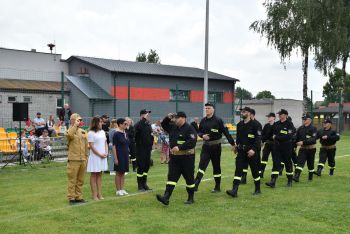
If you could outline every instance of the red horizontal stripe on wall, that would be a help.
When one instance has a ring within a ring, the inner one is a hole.
[[[131,87],[130,90],[130,99],[133,100],[141,100],[162,101],[169,101],[170,97],[170,91],[169,89],[157,88],[147,88]],[[111,93],[113,97],[115,97],[120,100],[127,100],[128,98],[128,87],[123,86],[119,86],[114,89],[113,86]]]
[[[204,92],[200,90],[191,90],[190,93],[190,102],[203,102],[203,96]]]
[[[234,97],[233,93],[229,92],[224,92],[223,98],[223,102],[226,103],[232,103],[234,101]]]

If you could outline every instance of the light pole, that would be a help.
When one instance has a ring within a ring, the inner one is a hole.
[[[208,43],[209,25],[209,0],[206,0],[206,15],[205,34],[205,52],[204,71],[204,84],[203,103],[203,116],[205,116],[205,111],[204,104],[207,103],[208,99]]]

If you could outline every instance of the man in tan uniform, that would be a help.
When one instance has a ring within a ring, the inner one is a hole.
[[[66,138],[67,136],[68,154],[67,172],[68,180],[68,195],[67,195],[70,205],[78,204],[87,202],[83,198],[82,193],[82,189],[84,180],[84,176],[86,172],[86,168],[88,156],[88,147],[87,132],[81,128],[82,124],[82,120],[79,114],[75,113],[70,116],[71,126],[67,131]]]

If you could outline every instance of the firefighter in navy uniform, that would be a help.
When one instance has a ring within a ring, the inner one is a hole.
[[[210,160],[212,162],[213,170],[213,174],[215,182],[215,186],[212,192],[215,193],[220,192],[221,176],[221,167],[220,163],[221,157],[221,142],[222,134],[224,134],[230,144],[234,147],[235,143],[231,135],[230,135],[221,118],[217,117],[215,113],[214,105],[210,103],[206,103],[205,106],[206,117],[201,120],[199,126],[198,134],[203,140],[203,144],[200,156],[200,160],[197,174],[195,180],[195,191],[197,191],[200,183],[204,175]]]
[[[170,160],[168,166],[168,180],[166,184],[166,189],[163,196],[157,194],[156,196],[157,200],[165,205],[169,205],[169,199],[181,175],[183,176],[186,182],[186,187],[188,194],[188,198],[185,204],[190,204],[194,203],[194,188],[195,186],[194,181],[195,153],[195,149],[197,138],[197,134],[194,128],[186,122],[186,114],[183,112],[178,112],[175,114],[168,114],[168,116],[164,118],[161,124],[164,130],[169,133],[170,153]],[[174,122],[171,120],[174,119]]]
[[[154,139],[152,133],[152,129],[149,120],[151,111],[150,111],[144,109],[140,111],[140,115],[141,119],[135,125],[135,136],[136,148],[137,176],[138,190],[141,192],[151,190],[147,184],[147,180],[148,172],[150,167],[151,155],[152,148]]]
[[[275,122],[275,113],[270,113],[266,116],[268,119],[268,123],[265,124],[262,131],[262,142],[264,145],[264,147],[262,153],[262,157],[260,166],[261,174],[260,172],[260,177],[263,178],[264,173],[268,160],[270,154],[274,154],[273,149],[274,145],[273,138],[273,130]]]
[[[292,138],[294,133],[294,126],[292,122],[287,120],[288,115],[288,111],[282,108],[278,113],[280,120],[275,123],[273,132],[274,146],[274,154],[272,154],[273,162],[273,166],[272,170],[271,181],[266,183],[267,187],[268,186],[274,189],[277,178],[278,178],[281,165],[281,162],[285,163],[286,173],[288,180],[287,186],[290,187],[292,186],[293,176],[293,168],[291,159],[291,155],[293,146]]]
[[[296,128],[294,127],[293,132],[294,133],[292,138],[293,146],[291,156],[292,162],[294,166],[295,167],[296,167],[298,162],[297,159],[297,153],[296,136]],[[281,165],[279,173],[280,177],[283,173],[284,165],[284,162],[281,162]],[[287,120],[293,123],[292,120],[293,119],[289,116],[288,115]],[[294,123],[293,125],[294,126]]]
[[[262,132],[262,126],[260,122],[256,120],[255,115],[256,113],[254,109],[250,108],[251,120],[257,125],[259,133],[260,135]],[[248,162],[247,161],[245,167],[244,165],[243,174],[241,180],[241,184],[246,184],[247,182],[248,164]],[[259,157],[259,162],[261,162],[261,145],[259,145],[259,147],[256,153],[257,153],[258,159]],[[261,174],[261,169],[259,165],[259,174]]]
[[[329,175],[333,177],[335,166],[336,143],[340,138],[339,133],[335,132],[337,131],[332,130],[332,122],[330,119],[326,119],[323,123],[323,129],[319,130],[317,135],[318,139],[320,139],[321,146],[319,154],[319,161],[317,170],[318,171],[314,173],[318,176],[321,176],[321,174],[327,160],[328,158],[328,165],[330,169],[329,174]]]
[[[316,149],[317,130],[312,124],[312,118],[308,113],[302,117],[303,125],[298,128],[296,135],[296,146],[300,146],[298,154],[298,164],[295,170],[295,174],[293,178],[294,182],[299,182],[299,178],[303,170],[306,161],[309,170],[308,179],[310,181],[312,181],[314,172],[314,165]]]
[[[237,132],[236,145],[235,153],[237,153],[236,162],[236,167],[235,174],[233,182],[233,188],[225,192],[232,197],[237,197],[238,188],[241,181],[241,178],[243,173],[243,169],[247,162],[250,166],[255,185],[255,190],[253,195],[257,195],[261,193],[260,186],[260,180],[259,169],[260,163],[257,152],[260,146],[261,142],[261,133],[259,133],[258,126],[251,119],[250,114],[250,110],[249,106],[242,109],[242,114],[243,120],[237,124]]]

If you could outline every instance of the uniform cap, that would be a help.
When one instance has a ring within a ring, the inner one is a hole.
[[[326,119],[322,122],[324,123],[328,123],[332,124],[332,120],[330,119]]]
[[[184,117],[182,118],[187,118],[186,114],[187,113],[180,111],[175,114],[175,118]]]
[[[267,115],[265,116],[268,117],[277,117],[274,115],[276,114],[272,112]]]
[[[306,114],[302,116],[302,120],[311,119],[312,119],[311,115],[310,114]]]
[[[282,114],[288,115],[288,111],[284,109],[281,109],[277,114],[281,115]]]
[[[250,108],[250,113],[254,115],[256,114],[255,109]]]
[[[151,111],[149,110],[143,109],[140,111],[140,115],[147,114],[147,113],[151,113]]]
[[[246,111],[250,113],[251,113],[251,108],[247,107],[243,107],[245,108],[240,108],[240,111]]]
[[[204,105],[205,106],[210,106],[214,108],[215,108],[214,104],[209,102]]]

